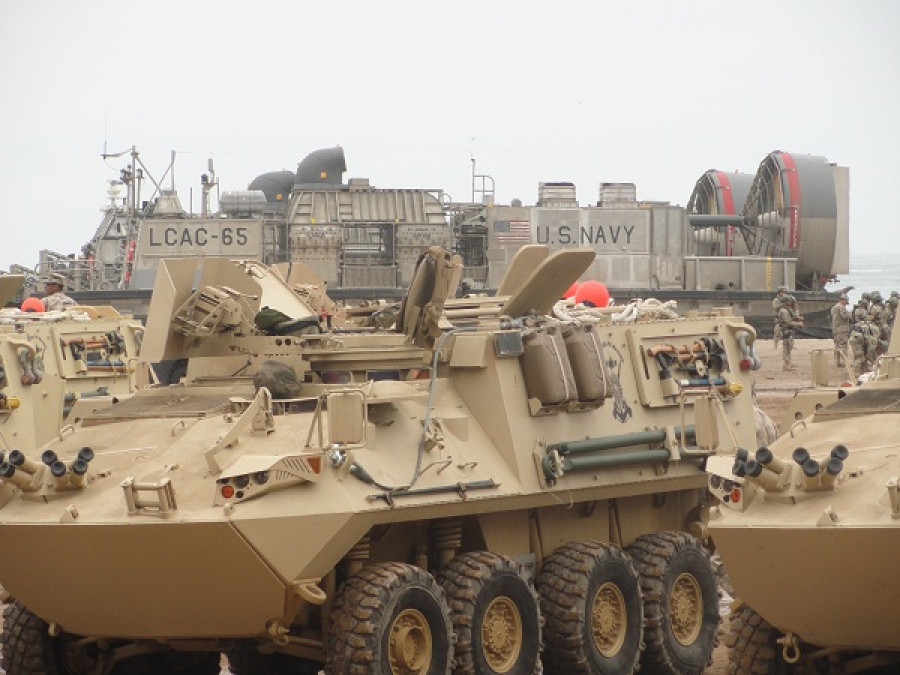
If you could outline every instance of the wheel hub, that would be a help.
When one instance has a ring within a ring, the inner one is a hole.
[[[604,657],[611,657],[618,653],[624,644],[627,626],[627,614],[624,598],[617,585],[610,582],[606,582],[600,586],[594,597],[590,617],[590,626],[597,651]]]
[[[431,661],[432,649],[432,638],[427,620],[422,613],[414,609],[406,609],[397,616],[391,625],[388,649],[389,661],[392,675],[424,675],[427,671]]]
[[[692,644],[699,636],[703,620],[703,598],[698,582],[692,574],[683,573],[677,577],[671,589],[669,597],[669,611],[672,633],[679,643],[686,646]]]
[[[503,673],[509,671],[515,663],[521,651],[523,637],[522,620],[518,609],[513,601],[509,597],[501,596],[491,601],[484,614],[484,619],[482,627],[482,645],[485,659],[490,667],[497,673]]]

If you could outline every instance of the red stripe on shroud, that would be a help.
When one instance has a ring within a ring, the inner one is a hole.
[[[801,196],[800,191],[799,178],[795,162],[790,154],[782,152],[780,155],[784,164],[784,169],[787,173],[788,183],[788,193],[785,206],[790,212],[790,223],[788,244],[790,249],[795,250],[799,248],[800,238],[800,206]]]
[[[734,209],[733,192],[728,178],[726,173],[721,171],[716,171],[715,174],[721,190],[722,200],[722,206],[724,214],[731,215],[735,213]],[[730,225],[726,228],[725,241],[725,252],[726,256],[733,256],[734,252],[735,228]]]

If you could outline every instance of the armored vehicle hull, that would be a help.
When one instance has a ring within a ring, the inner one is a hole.
[[[0,582],[15,599],[2,646],[7,673],[27,672],[19,654],[36,656],[64,672],[128,672],[130,662],[175,663],[194,672],[218,672],[217,652],[226,650],[235,673],[264,672],[276,660],[335,673],[531,673],[543,666],[549,672],[631,672],[639,662],[674,673],[700,672],[711,656],[718,619],[715,580],[706,553],[688,530],[699,531],[705,481],[703,459],[754,439],[749,370],[754,366],[753,329],[731,315],[616,323],[609,313],[573,320],[548,317],[554,303],[593,258],[592,252],[568,251],[549,256],[508,296],[452,300],[460,262],[437,248],[422,256],[394,332],[292,332],[265,336],[253,325],[262,305],[296,318],[303,310],[274,272],[256,263],[209,262],[194,292],[191,261],[162,263],[142,356],[153,361],[180,356],[190,360],[184,385],[151,388],[83,419],[77,431],[50,444],[64,466],[62,473],[37,462],[0,489]],[[15,626],[47,627],[31,637]],[[40,574],[62,551],[66,562]]]
[[[770,668],[801,666],[856,669],[900,661],[900,626],[896,614],[896,598],[900,596],[900,582],[895,567],[896,552],[900,549],[900,496],[896,487],[900,469],[897,439],[900,429],[896,408],[900,395],[900,365],[895,351],[881,360],[876,379],[816,410],[768,448],[760,448],[755,459],[740,456],[733,464],[719,460],[710,480],[714,491],[731,498],[711,513],[709,528],[743,607],[735,612],[730,643],[735,647],[734,660],[740,672],[766,672]],[[747,637],[761,625],[766,631],[760,639],[774,647],[752,657]]]

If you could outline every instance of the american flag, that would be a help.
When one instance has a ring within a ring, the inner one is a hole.
[[[530,221],[526,220],[496,220],[493,224],[493,230],[495,234],[497,243],[504,245],[522,245],[531,243],[531,232]]]

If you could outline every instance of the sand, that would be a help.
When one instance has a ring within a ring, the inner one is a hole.
[[[829,384],[836,385],[848,382],[850,378],[846,368],[838,368],[834,362],[832,341],[821,339],[804,339],[795,341],[792,356],[792,364],[797,370],[786,372],[782,370],[782,348],[775,349],[772,340],[759,340],[756,345],[756,351],[762,361],[762,368],[754,374],[755,389],[759,406],[771,417],[778,427],[779,435],[785,433],[790,425],[790,420],[786,419],[786,405],[796,392],[812,386],[812,352],[816,350],[829,350]]]

